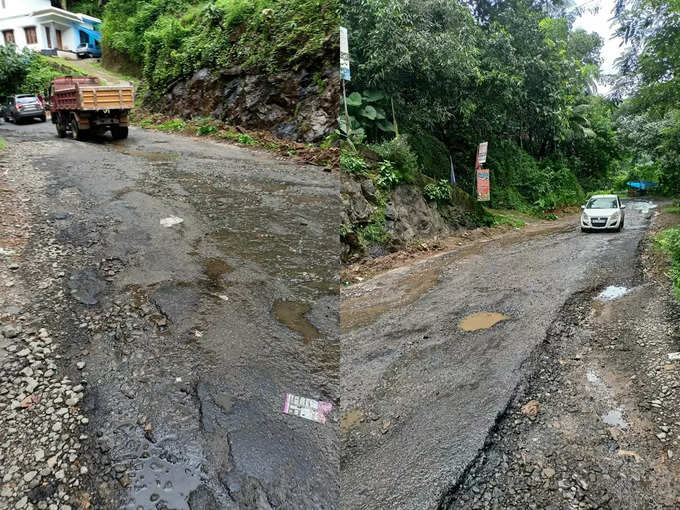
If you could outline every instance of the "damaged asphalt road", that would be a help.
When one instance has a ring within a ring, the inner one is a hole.
[[[638,279],[638,245],[646,233],[655,205],[642,200],[629,200],[625,229],[620,233],[581,234],[576,224],[567,231],[507,244],[502,239],[491,241],[475,252],[445,254],[394,270],[343,290],[341,302],[341,369],[342,419],[341,499],[343,508],[417,510],[443,508],[467,508],[466,504],[450,506],[456,501],[472,502],[475,498],[461,499],[456,491],[475,462],[498,418],[504,414],[523,380],[532,372],[532,359],[573,295],[611,285],[632,287]]]
[[[58,140],[50,123],[19,126],[0,124],[0,133],[9,143],[0,168],[18,201],[27,212],[26,241],[22,249],[0,252],[0,263],[17,265],[10,276],[27,291],[14,299],[11,289],[0,295],[1,324],[25,326],[15,340],[43,349],[29,323],[45,328],[59,345],[54,377],[68,377],[61,391],[72,392],[72,384],[78,384],[82,401],[71,432],[83,442],[81,458],[57,481],[50,469],[41,470],[34,486],[54,489],[43,500],[81,508],[178,509],[335,509],[339,498],[338,476],[337,411],[325,425],[281,413],[286,392],[339,404],[338,381],[338,193],[337,176],[320,168],[283,161],[261,152],[136,129],[125,142]],[[4,482],[1,503],[24,508],[43,508],[39,494],[20,504],[26,484],[19,464]],[[40,417],[40,403],[30,409]],[[12,368],[23,364],[11,357]],[[4,453],[0,462],[12,462]],[[4,379],[11,387],[13,374]]]

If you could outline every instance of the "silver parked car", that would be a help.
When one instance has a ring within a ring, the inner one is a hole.
[[[625,220],[625,210],[626,206],[622,204],[618,196],[613,194],[609,195],[595,195],[590,198],[586,205],[582,206],[583,211],[580,222],[582,231],[612,230],[619,231],[623,228]]]
[[[17,124],[22,121],[37,118],[44,123],[46,120],[46,112],[43,104],[37,96],[30,94],[24,94],[9,97],[7,104],[3,105],[2,114],[3,118],[7,122],[11,121]]]

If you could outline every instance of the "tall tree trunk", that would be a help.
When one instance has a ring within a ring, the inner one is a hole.
[[[65,10],[68,10],[68,0],[62,0],[60,1],[61,5],[61,8]]]

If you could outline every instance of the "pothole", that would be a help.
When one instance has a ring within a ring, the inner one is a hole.
[[[346,433],[360,424],[364,420],[364,415],[361,409],[355,408],[342,413],[340,423],[341,432]]]
[[[503,314],[495,312],[478,312],[462,319],[459,324],[459,328],[464,331],[474,331],[491,328],[498,323],[509,319],[509,317]]]
[[[607,425],[619,427],[619,428],[623,429],[627,427],[627,423],[623,417],[623,408],[618,408],[609,411],[601,416],[601,418]]]
[[[598,385],[602,384],[602,381],[600,377],[593,371],[592,370],[588,370],[587,374],[586,372],[586,377],[588,382],[594,385]]]
[[[273,309],[274,314],[277,320],[293,331],[301,335],[305,343],[309,343],[314,340],[324,338],[317,328],[304,316],[311,311],[311,307],[307,304],[298,302],[290,301],[278,300],[274,302]]]
[[[604,301],[612,301],[621,298],[629,292],[628,288],[620,286],[609,286],[599,293],[595,300]]]

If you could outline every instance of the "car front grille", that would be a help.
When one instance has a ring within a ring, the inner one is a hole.
[[[607,222],[608,218],[604,217],[592,217],[591,220],[591,224],[594,226],[605,226]]]

